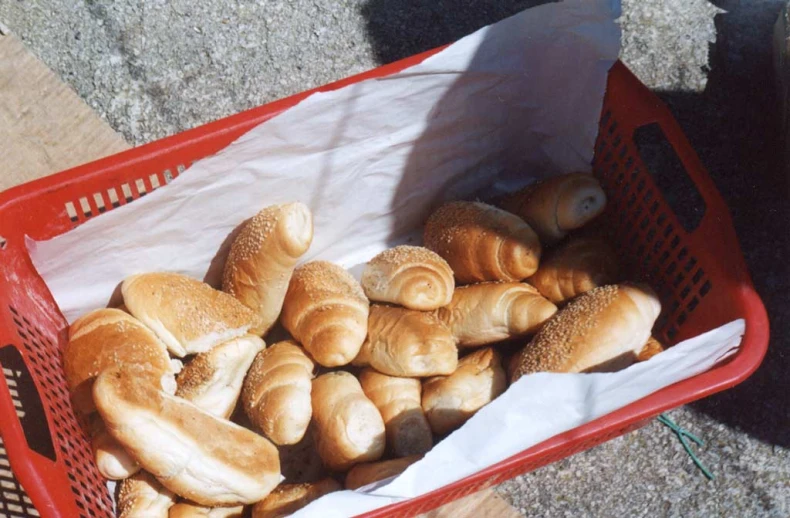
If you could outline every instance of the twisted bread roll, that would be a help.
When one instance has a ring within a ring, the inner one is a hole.
[[[545,245],[559,241],[571,230],[581,227],[604,211],[606,203],[606,196],[599,183],[591,174],[572,173],[550,178],[532,185],[504,198],[500,204],[502,208],[519,216],[531,226]]]
[[[257,502],[268,494],[280,481],[279,461],[276,448],[264,438],[251,431],[202,411],[190,402],[164,393],[156,389],[141,368],[126,367],[105,370],[97,378],[93,388],[94,400],[108,431],[144,469],[153,475],[163,486],[177,494],[202,505],[213,506],[232,506]]]
[[[660,303],[655,293],[646,285],[620,284],[596,288],[576,298],[549,320],[526,347],[513,358],[511,365],[511,380],[515,381],[523,375],[538,372],[584,372],[617,370],[632,363],[649,338],[652,327],[661,310]]]
[[[265,499],[253,506],[251,518],[282,518],[290,515],[326,494],[341,490],[340,484],[331,478],[326,478],[314,483],[292,484],[281,484]]]
[[[164,487],[146,471],[142,471],[121,482],[117,502],[118,518],[168,518],[168,512],[175,500],[175,495]]]
[[[296,202],[267,207],[256,214],[243,228],[232,244],[224,269],[222,289],[235,297],[257,314],[261,321],[255,333],[265,335],[279,317],[290,279],[297,261],[309,249],[313,236],[312,212],[304,204]]]
[[[179,357],[207,351],[219,344],[245,334],[257,324],[257,317],[251,310],[226,293],[214,289],[207,284],[177,273],[162,272],[136,275],[126,278],[121,285],[125,304],[131,313],[153,331],[165,344],[172,354]]]
[[[91,444],[96,464],[101,475],[110,480],[123,480],[140,471],[140,466],[107,431],[102,419],[94,412],[88,419],[91,433]]]
[[[362,275],[361,284],[369,300],[394,303],[410,309],[426,311],[436,309],[450,302],[454,288],[453,271],[444,259],[427,248],[403,245],[382,252],[369,261]]]
[[[500,395],[507,387],[506,375],[502,365],[500,355],[492,348],[488,347],[474,352],[462,358],[456,371],[451,376],[430,378],[423,383],[422,405],[432,429],[438,435],[444,435],[460,427],[481,408]]]
[[[593,238],[578,238],[570,240],[548,255],[541,263],[536,273],[528,279],[529,283],[536,287],[541,294],[556,304],[562,303],[596,287],[613,283],[618,279],[618,259],[614,250],[604,240]]]
[[[487,204],[461,201],[449,203],[441,207],[430,216],[425,226],[424,243],[426,247],[436,252],[448,262],[459,283],[467,283],[498,280],[519,281],[531,276],[537,269],[541,253],[541,245],[535,232],[519,217]]]
[[[211,507],[203,506],[190,502],[180,502],[171,507],[169,513],[169,518],[242,518],[244,506],[226,507]]]
[[[450,304],[438,310],[438,317],[451,331],[459,346],[466,347],[479,346],[533,333],[558,310],[556,306],[544,298],[530,285],[518,283],[490,282],[461,287],[456,290]]]
[[[287,292],[281,318],[283,325],[296,340],[304,346],[316,362],[327,367],[346,365],[357,355],[366,335],[369,304],[359,283],[347,272],[339,266],[323,261],[315,261],[303,265],[295,270]]]
[[[315,424],[315,438],[316,448],[325,465],[334,471],[345,471],[355,464],[366,461],[377,460],[382,456],[385,446],[385,428],[381,415],[375,406],[365,395],[357,379],[352,374],[340,371],[325,374],[313,380],[312,398],[313,412]]]
[[[304,436],[312,416],[311,394],[314,363],[294,341],[284,341],[276,344],[259,354],[255,359],[245,381],[242,393],[243,408],[250,421],[277,445],[292,444],[298,443]]]
[[[421,382],[417,379],[387,376],[367,367],[360,374],[359,379],[365,395],[375,404],[382,416],[386,428],[387,446],[396,457],[403,457],[425,453],[432,447],[433,441],[430,427],[423,412],[421,404]]]
[[[375,305],[371,306],[368,324],[368,336],[353,364],[359,366],[370,365],[378,371],[392,376],[417,377],[448,374],[454,371],[457,365],[457,347],[449,329],[432,313],[423,312],[388,306]]]
[[[375,482],[399,475],[405,471],[410,465],[422,458],[422,455],[412,455],[412,456],[383,461],[358,464],[351,469],[348,473],[345,480],[345,488],[349,490],[355,490],[359,488]]]
[[[667,349],[658,339],[653,336],[651,336],[641,350],[637,356],[637,361],[641,362],[646,361]]]
[[[178,387],[176,395],[189,401],[208,413],[226,419],[230,417],[237,403],[246,374],[257,354],[265,348],[263,340],[254,335],[245,335],[216,346],[209,351],[199,354],[185,366],[177,378]]]

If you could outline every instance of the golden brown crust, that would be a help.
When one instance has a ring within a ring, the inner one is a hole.
[[[434,252],[423,247],[402,245],[384,251],[369,261],[362,275],[361,283],[366,294],[370,300],[394,303],[410,309],[425,311],[434,310],[450,302],[454,288],[453,271],[444,259]]]
[[[440,320],[449,328],[461,347],[471,347],[489,344],[534,333],[557,311],[556,306],[539,294],[535,288],[523,283],[489,282],[460,287],[455,291],[451,303],[437,311]]]
[[[168,518],[241,518],[243,514],[244,506],[226,507],[208,507],[186,501],[182,501],[170,508],[169,514]]]
[[[120,483],[117,504],[118,518],[168,518],[168,511],[175,501],[175,495],[164,487],[153,477],[145,471],[141,471]]]
[[[500,280],[509,281],[520,281],[532,275],[537,269],[541,253],[541,245],[535,232],[519,217],[487,204],[461,201],[443,205],[429,217],[424,230],[424,245],[445,259],[452,269],[459,283],[465,283]]]
[[[394,376],[411,377],[420,377],[452,373],[457,365],[457,348],[451,332],[434,314],[396,307],[373,304],[371,308],[368,323],[368,335],[358,355],[354,360],[354,364],[360,366],[370,365],[377,371]]]
[[[315,361],[324,366],[331,367],[346,365],[357,355],[367,332],[367,321],[369,309],[369,303],[359,283],[343,268],[325,261],[314,261],[301,266],[294,271],[286,296],[281,317],[283,325],[296,340],[303,345]]]
[[[110,480],[123,480],[140,471],[140,466],[107,431],[101,418],[95,412],[88,417],[91,437],[91,445],[97,467],[101,475]]]
[[[281,484],[265,499],[252,506],[252,518],[282,518],[290,515],[317,499],[325,495],[342,489],[339,483],[331,478],[326,478],[314,483],[292,484]]]
[[[637,361],[641,362],[646,361],[667,349],[658,339],[651,335],[647,342],[643,347],[639,353],[637,357]]]
[[[258,315],[260,322],[254,331],[258,334],[264,335],[276,321],[280,313],[291,276],[298,260],[308,249],[313,239],[313,225],[311,212],[303,203],[294,203],[265,207],[247,223],[233,242],[224,268],[222,290],[234,296]]]
[[[358,464],[351,469],[347,475],[345,481],[345,488],[349,490],[355,490],[366,485],[399,475],[402,473],[411,465],[422,458],[422,455],[413,455],[406,457],[383,461]]]

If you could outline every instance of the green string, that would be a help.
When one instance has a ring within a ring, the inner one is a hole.
[[[702,463],[691,448],[686,438],[690,439],[700,447],[704,446],[704,442],[695,435],[679,426],[668,417],[663,414],[658,416],[658,421],[670,428],[678,437],[684,449],[691,458],[694,463],[709,480],[714,480],[714,476]]]

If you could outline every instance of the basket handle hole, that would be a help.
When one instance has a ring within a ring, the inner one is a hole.
[[[7,241],[1,234],[0,237],[0,251],[3,250],[5,250],[7,247]]]
[[[652,123],[636,129],[633,137],[638,153],[664,198],[675,214],[679,222],[688,233],[692,233],[700,224],[704,216],[706,208],[704,199],[686,170],[672,145],[666,137],[658,123]]]

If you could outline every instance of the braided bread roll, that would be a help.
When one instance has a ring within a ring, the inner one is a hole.
[[[527,222],[538,235],[544,244],[551,244],[560,240],[571,230],[581,227],[604,211],[606,204],[606,196],[597,179],[590,174],[580,173],[572,173],[550,178],[534,184],[503,198],[499,204],[505,210],[517,215]]]
[[[556,306],[541,296],[534,287],[523,283],[489,282],[460,287],[456,289],[450,304],[438,310],[437,314],[440,320],[449,328],[461,347],[471,347],[494,343],[500,341],[533,333],[543,325],[557,310]]]
[[[326,367],[333,367],[346,365],[358,354],[367,333],[367,322],[369,310],[369,303],[359,283],[343,268],[325,261],[315,261],[303,265],[295,270],[286,295],[281,318],[284,327],[298,342],[302,344],[316,362]]]
[[[616,282],[619,271],[617,254],[604,240],[595,238],[576,238],[569,241],[550,253],[541,263],[536,273],[528,279],[529,283],[536,287],[541,294],[556,304],[560,304],[594,288]]]
[[[425,311],[436,309],[450,302],[454,288],[453,271],[444,259],[427,248],[403,245],[382,252],[369,261],[362,275],[361,282],[363,289],[370,300],[397,304],[410,309]]]
[[[176,497],[173,493],[162,486],[155,478],[145,471],[141,471],[136,474],[120,482],[117,504],[118,518],[168,518],[169,510],[174,503]]]
[[[445,259],[452,269],[458,282],[467,283],[498,280],[509,281],[520,281],[532,275],[537,269],[541,253],[541,245],[535,232],[520,218],[510,213],[483,203],[459,201],[443,205],[429,217],[424,230],[424,245]]]
[[[290,340],[275,344],[257,355],[247,375],[242,392],[242,400],[245,413],[252,423],[277,445],[289,445],[298,443],[304,436],[312,416],[311,394],[314,363],[296,342]]]
[[[366,367],[360,374],[359,379],[364,393],[376,406],[380,412],[385,424],[388,448],[397,458],[426,453],[432,447],[433,441],[430,427],[423,412],[421,404],[421,384],[419,379],[388,376]]]

